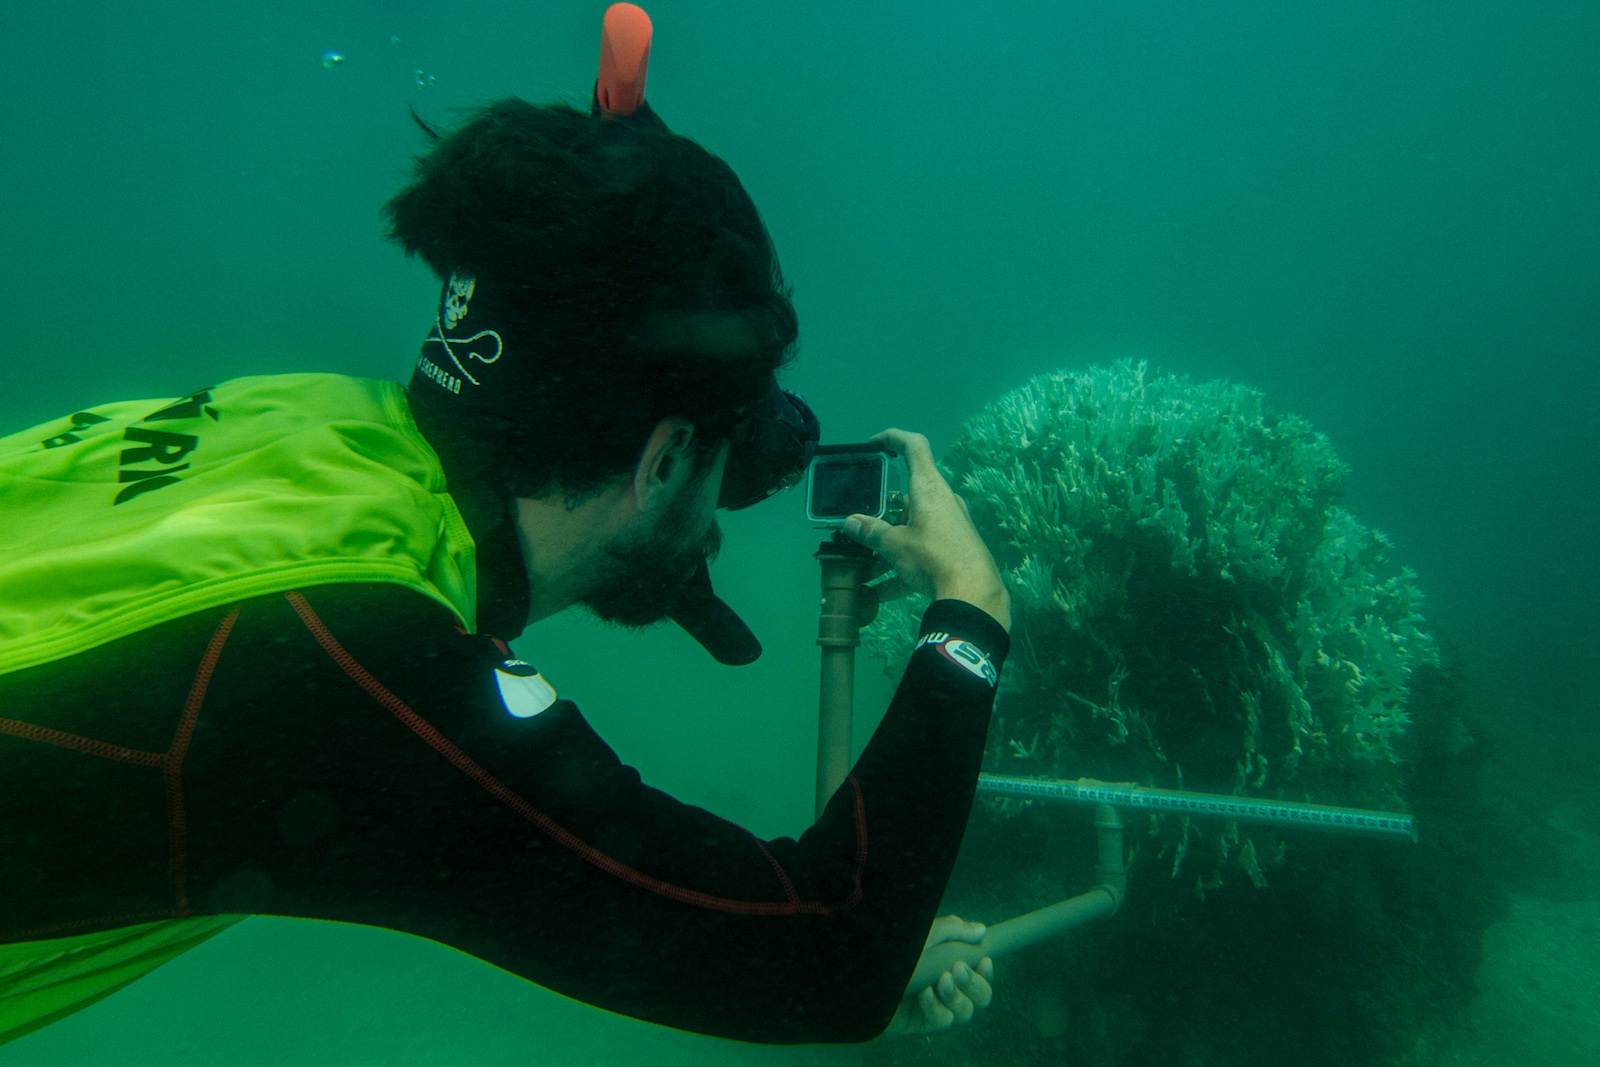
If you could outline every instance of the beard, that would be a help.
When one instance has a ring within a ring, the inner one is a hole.
[[[652,531],[636,540],[606,547],[600,562],[578,600],[603,621],[631,628],[644,628],[668,618],[689,580],[695,576],[702,564],[714,559],[721,546],[722,533],[714,518],[703,533],[695,534],[699,480],[686,485],[670,503]]]

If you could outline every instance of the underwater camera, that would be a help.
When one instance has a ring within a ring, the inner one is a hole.
[[[839,528],[850,515],[862,514],[894,523],[904,522],[905,508],[905,463],[887,444],[869,442],[861,444],[818,445],[807,471],[806,511],[807,519],[819,527]]]

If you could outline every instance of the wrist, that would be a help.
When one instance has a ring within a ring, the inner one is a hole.
[[[960,600],[976,607],[990,615],[1009,633],[1011,625],[1010,602],[1009,594],[1004,585],[996,581],[979,583],[952,583],[935,587],[935,598]]]

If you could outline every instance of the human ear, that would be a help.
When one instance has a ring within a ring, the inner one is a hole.
[[[636,503],[641,511],[650,510],[665,500],[669,489],[690,470],[689,460],[694,431],[693,424],[681,418],[670,417],[660,421],[655,427],[642,452],[635,472],[634,485]]]

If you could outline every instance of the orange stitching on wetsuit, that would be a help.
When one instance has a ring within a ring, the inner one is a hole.
[[[0,718],[0,731],[15,736],[117,761],[157,767],[162,766],[167,758],[165,754],[132,749],[33,724],[10,719]]]
[[[799,904],[799,896],[785,870],[771,854],[762,841],[746,828],[740,827],[754,842],[766,858],[774,870],[784,889],[787,899],[793,904]]]
[[[785,887],[791,898],[784,903],[736,901],[673,885],[640,872],[594,848],[537,809],[491,775],[373,677],[341,646],[299,591],[284,594],[315,639],[348,676],[454,766],[513,811],[589,863],[623,881],[672,900],[712,910],[751,915],[833,914],[834,906],[796,900],[790,885]],[[864,812],[857,787],[857,854],[856,887],[847,903],[856,903],[861,897],[861,864],[865,861]]]
[[[854,874],[854,890],[846,902],[847,907],[858,903],[863,897],[862,877],[868,853],[867,824],[862,790],[856,777],[852,773],[847,775],[847,780],[852,786],[854,798],[854,807],[857,838],[857,853]]]
[[[173,878],[175,909],[150,914],[188,915],[186,856],[186,821],[182,798],[181,765],[187,751],[205,694],[221,651],[241,610],[236,604],[219,623],[210,640],[194,679],[171,746],[165,754],[133,749],[34,724],[8,719],[0,719],[0,732],[116,761],[159,768],[163,771],[168,805],[169,869]],[[88,923],[110,920],[84,920]]]
[[[844,902],[844,906],[852,906],[858,903],[863,897],[862,876],[867,856],[867,828],[864,807],[864,800],[859,783],[853,774],[848,774],[847,779],[853,790],[854,812],[857,836],[856,865],[853,873],[854,887],[851,896]],[[765,855],[783,886],[790,902],[798,903],[799,897],[787,872],[770,853],[763,842],[748,830],[744,830],[752,839]]]
[[[181,766],[187,752],[205,695],[222,649],[241,611],[241,606],[236,605],[221,621],[213,634],[197,671],[164,766],[169,822],[169,866],[173,877],[176,907],[181,916],[189,913],[187,890],[186,817],[183,801]]]

